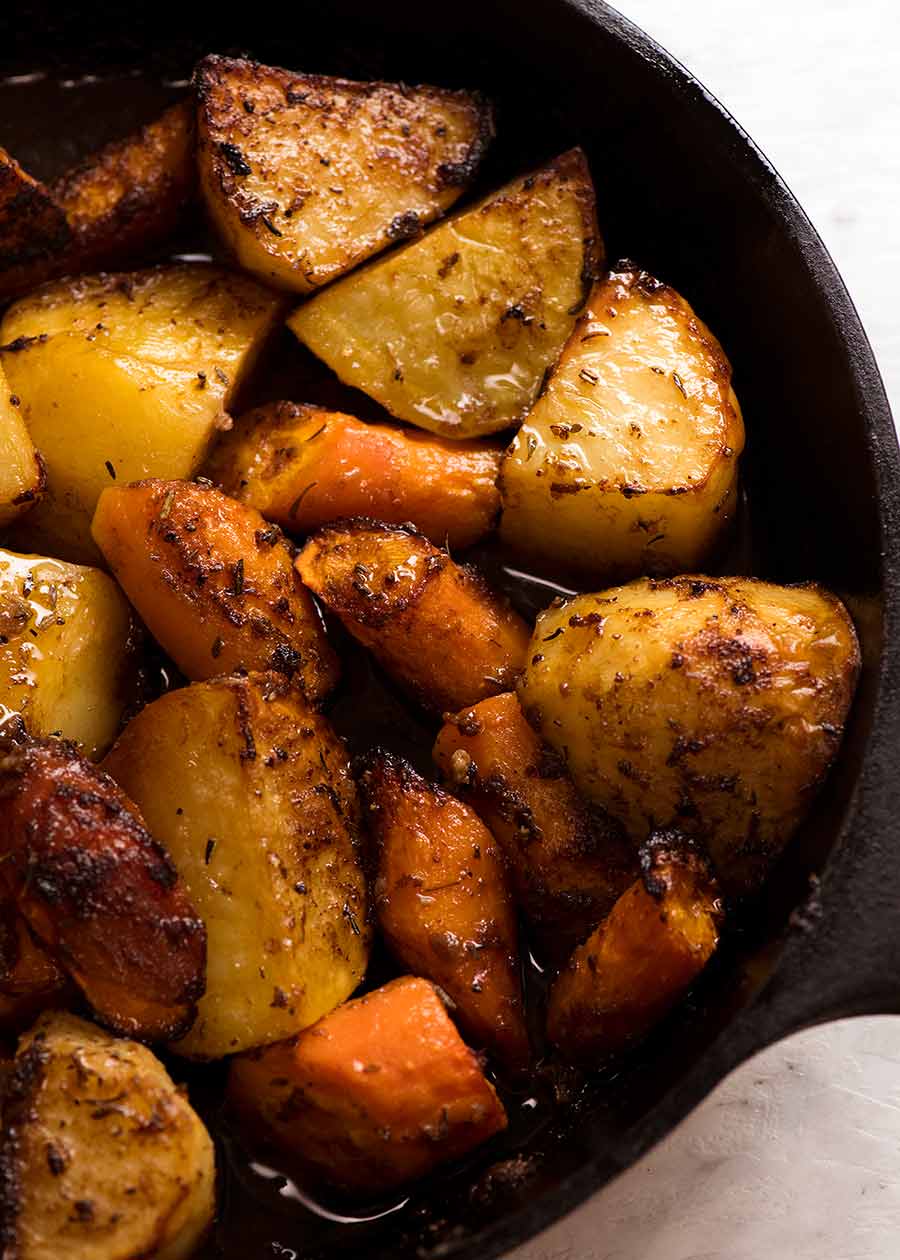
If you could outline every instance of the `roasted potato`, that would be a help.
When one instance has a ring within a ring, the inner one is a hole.
[[[215,1161],[213,1145],[203,1124],[153,1053],[136,1042],[116,1039],[72,1014],[46,1014],[21,1042],[3,1106],[3,1137],[0,1149],[0,1205],[6,1254],[19,1260],[169,1260],[188,1260],[211,1224],[215,1206]]]
[[[422,704],[442,714],[511,688],[524,667],[529,633],[522,619],[487,587],[478,571],[459,566],[411,527],[393,527],[359,518],[322,529],[308,541],[296,562],[302,581],[339,617],[350,633],[373,653],[380,664]]]
[[[644,1037],[672,1007],[708,962],[718,943],[721,911],[717,888],[704,855],[679,832],[656,832],[641,850],[643,874],[618,900],[606,918],[587,941],[577,949],[551,989],[548,1007],[548,1037],[565,1057],[595,1068]]]
[[[295,334],[347,384],[365,391],[397,417],[447,437],[464,438],[497,432],[523,419],[535,399],[546,369],[554,363],[572,328],[602,256],[589,171],[581,150],[572,150],[529,177],[515,181],[483,201],[431,230],[426,236],[332,286],[300,307],[288,321]]]
[[[725,891],[735,895],[756,889],[802,818],[837,751],[859,670],[859,652],[853,623],[838,598],[813,585],[785,587],[745,578],[680,577],[663,580],[645,579],[595,595],[582,595],[548,611],[539,618],[519,696],[532,723],[565,758],[577,787],[623,822],[637,841],[651,827],[677,824],[704,837]]]
[[[300,1036],[232,1060],[229,1084],[229,1099],[247,1123],[303,1161],[314,1175],[343,1189],[372,1196],[420,1177],[441,1163],[459,1158],[507,1126],[505,1110],[471,1050],[461,1040],[432,984],[405,976],[338,1008]]]
[[[187,1056],[209,1059],[283,1038],[319,1018],[349,995],[365,973],[369,940],[365,884],[357,857],[358,810],[344,749],[326,721],[304,705],[294,688],[279,674],[222,678],[169,693],[134,717],[103,764],[140,805],[153,831],[165,843],[206,926],[208,937],[207,985],[194,1026],[174,1047]]]
[[[730,383],[731,366],[717,341],[679,293],[630,264],[625,263],[595,287],[548,384],[511,445],[502,469],[503,538],[531,560],[590,579],[622,580],[641,574],[668,574],[694,570],[702,564],[734,515],[737,500],[738,458],[745,442],[741,412]]]
[[[320,701],[338,679],[338,660],[326,639],[320,615],[294,570],[292,558],[276,526],[268,526],[259,513],[212,488],[181,481],[150,480],[127,486],[108,487],[99,498],[92,534],[104,557],[151,632],[189,678],[199,680],[240,669],[275,670],[297,679],[310,703]]]
[[[560,961],[593,930],[638,872],[634,849],[619,825],[600,809],[590,806],[576,791],[561,756],[540,739],[526,721],[515,695],[507,692],[447,718],[434,746],[434,760],[449,783],[479,814],[503,848],[517,901],[533,928],[546,957]]]
[[[194,72],[198,103],[198,158],[201,183],[209,215],[241,266],[272,285],[303,293],[316,289],[397,241],[414,235],[456,201],[474,174],[493,132],[491,108],[475,94],[434,88],[381,83],[359,83],[317,75],[305,75],[248,61],[209,55]]]
[[[105,751],[118,731],[125,708],[136,698],[139,658],[139,638],[129,606],[113,580],[98,570],[37,556],[25,556],[0,549],[0,727],[11,714],[20,714],[30,732],[36,736],[58,733],[79,743],[87,756],[94,759]]]
[[[0,326],[0,358],[12,392],[21,399],[21,413],[48,466],[47,492],[12,543],[30,551],[39,548],[73,561],[95,562],[98,554],[90,538],[90,521],[101,490],[117,479],[124,482],[148,476],[185,477],[196,472],[217,429],[230,424],[226,410],[279,313],[279,300],[248,279],[202,264],[183,264],[128,274],[89,276],[48,285],[9,308]]]
[[[15,159],[4,149],[0,147],[0,296],[4,296],[4,280],[6,275],[61,252],[69,244],[72,235],[64,210],[45,186],[24,171]]]
[[[467,805],[426,782],[409,764],[380,751],[366,758],[360,778],[367,827],[377,847],[375,902],[379,926],[396,958],[413,973],[434,981],[452,999],[460,1022],[478,1046],[487,1047],[513,1068],[521,1069],[528,1065],[530,1053],[524,1017],[516,916],[501,855],[490,832]]]
[[[0,736],[0,882],[35,936],[76,982],[100,1020],[117,1031],[149,1040],[180,1035],[192,1022],[204,987],[205,933],[169,855],[148,832],[137,808],[108,776],[81,757],[71,745],[59,740],[38,741]]]
[[[5,528],[16,518],[31,508],[44,492],[46,476],[43,462],[32,441],[20,411],[21,401],[10,389],[0,361],[0,529]]]
[[[16,1033],[28,1026],[42,1010],[64,1006],[72,995],[69,979],[47,950],[34,939],[24,919],[18,912],[12,899],[0,897],[0,1034]]]
[[[485,441],[456,442],[396,426],[368,423],[322,407],[279,402],[264,406],[244,417],[215,449],[206,471],[227,493],[252,506],[288,531],[304,534],[335,520],[363,516],[395,524],[413,523],[430,541],[456,550],[469,547],[493,528],[501,504],[496,484],[501,448]]]

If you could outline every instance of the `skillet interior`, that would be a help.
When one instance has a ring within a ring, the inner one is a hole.
[[[738,130],[685,74],[609,9],[560,1],[460,0],[448,11],[399,1],[377,10],[359,0],[331,0],[249,12],[198,3],[172,17],[165,5],[93,5],[89,14],[55,14],[28,4],[0,17],[0,72],[19,75],[48,69],[55,78],[144,69],[147,77],[103,88],[54,90],[46,82],[0,89],[0,139],[38,173],[48,174],[151,112],[163,81],[183,78],[198,52],[241,52],[302,69],[480,87],[499,102],[497,151],[483,177],[488,184],[576,142],[587,148],[597,188],[600,219],[612,258],[628,254],[681,289],[718,334],[731,358],[749,432],[744,468],[752,515],[752,570],[777,581],[818,579],[846,598],[860,630],[866,668],[839,766],[765,896],[757,927],[736,937],[694,997],[614,1081],[601,1081],[563,1122],[524,1109],[512,1141],[491,1170],[476,1162],[379,1221],[338,1229],[309,1217],[272,1182],[249,1174],[228,1179],[221,1223],[209,1255],[494,1256],[555,1218],[638,1155],[743,1056],[771,1037],[814,1018],[872,1005],[871,993],[853,1000],[850,980],[820,989],[820,999],[753,1021],[743,1012],[778,970],[790,914],[808,895],[810,875],[822,870],[837,841],[846,842],[862,760],[879,756],[870,746],[879,694],[885,620],[896,600],[896,577],[884,557],[884,531],[892,531],[884,481],[897,470],[886,404],[863,335],[823,249],[777,178]]]

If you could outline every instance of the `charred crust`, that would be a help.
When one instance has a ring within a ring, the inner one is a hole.
[[[24,1131],[33,1123],[35,1101],[44,1081],[50,1055],[44,1044],[44,1036],[39,1027],[25,1051],[17,1055],[11,1072],[6,1082],[2,1104],[2,1123],[3,1139],[0,1145],[0,1254],[12,1256],[19,1255],[17,1223],[21,1200],[19,1164]]]
[[[674,872],[678,869],[687,874],[697,888],[709,888],[714,882],[713,870],[707,852],[696,837],[674,827],[653,830],[640,847],[638,857],[642,881],[647,892],[659,902],[672,889]]]

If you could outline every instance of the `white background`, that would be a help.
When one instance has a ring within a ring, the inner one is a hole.
[[[900,1260],[900,1018],[850,1021],[794,1036],[740,1068],[661,1146],[572,1216],[514,1254],[508,1260]],[[900,0],[619,0],[618,6],[693,71],[747,129],[793,189],[837,261],[875,348],[896,416],[900,420]]]

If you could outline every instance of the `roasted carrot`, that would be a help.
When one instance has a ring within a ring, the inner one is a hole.
[[[49,189],[27,173],[5,149],[0,148],[0,297],[7,296],[2,285],[4,276],[39,263],[63,251],[71,241],[72,235],[65,213]]]
[[[229,1098],[245,1121],[306,1164],[317,1177],[346,1190],[374,1195],[420,1177],[439,1164],[459,1158],[507,1126],[506,1112],[481,1070],[476,1055],[461,1040],[433,986],[422,979],[404,977],[340,1007],[292,1039],[233,1059],[229,1082]]]
[[[477,571],[458,564],[411,527],[397,527],[359,518],[324,528],[308,540],[296,563],[303,582],[339,617],[347,629],[420,703],[438,712],[457,709],[511,688],[524,667],[529,633],[525,622],[489,588]]]

